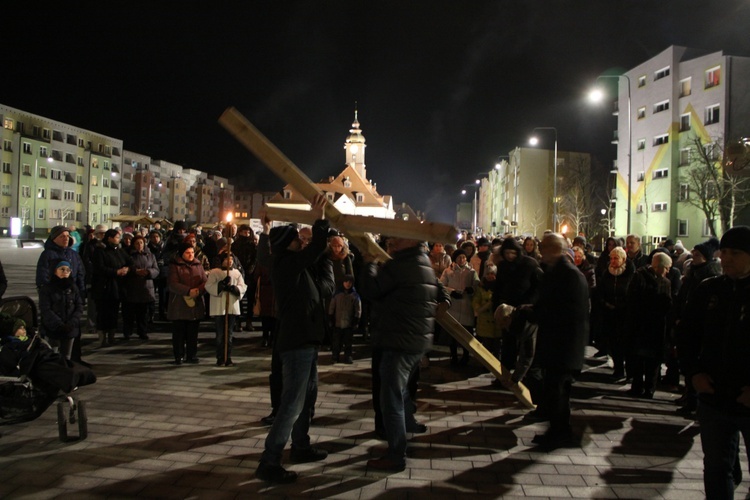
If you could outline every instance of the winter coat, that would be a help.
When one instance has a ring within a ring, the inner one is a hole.
[[[686,340],[681,357],[681,366],[685,367],[687,378],[699,373],[706,373],[712,378],[715,394],[699,394],[700,402],[734,415],[740,415],[746,418],[750,416],[750,409],[736,401],[743,387],[750,386],[750,334],[750,317],[747,313],[750,308],[750,278],[734,280],[724,275],[703,280],[690,296],[684,317],[680,324],[680,336]]]
[[[516,307],[525,304],[532,304],[536,302],[539,288],[543,274],[538,262],[532,258],[521,254],[520,244],[518,247],[518,257],[513,261],[501,261],[497,267],[497,276],[493,292],[493,308],[503,303]],[[502,246],[505,247],[505,241]]]
[[[160,241],[159,243],[155,245],[149,242],[147,246],[148,250],[153,254],[157,264],[159,271],[158,278],[166,279],[167,275],[168,275],[169,261],[165,261],[164,256],[164,242]]]
[[[276,317],[274,296],[271,278],[270,270],[259,261],[256,265],[253,275],[253,279],[256,285],[256,291],[260,304],[260,317]]]
[[[41,315],[40,330],[45,337],[56,339],[74,338],[80,335],[80,322],[83,312],[83,299],[77,287],[71,278],[61,279],[53,275],[50,282],[44,285],[39,292],[39,303]]]
[[[671,306],[671,285],[667,278],[655,274],[652,268],[648,266],[640,269],[635,273],[629,285],[627,293],[627,316],[628,328],[626,334],[626,344],[633,355],[653,357],[661,360],[664,351],[666,330],[666,318]]]
[[[490,283],[485,282],[476,289],[472,299],[472,304],[476,319],[476,332],[477,336],[487,338],[498,338],[502,336],[502,330],[496,323],[494,317],[494,309],[492,306],[492,292]]]
[[[649,265],[650,265],[651,261],[647,255],[643,254],[640,249],[634,256],[627,255],[627,261],[632,262],[636,270],[638,270]]]
[[[2,263],[0,263],[0,299],[3,299],[2,298],[5,293],[6,292],[8,283],[7,284],[7,279],[2,266]]]
[[[227,309],[227,296],[229,300],[228,310],[230,315],[241,315],[240,301],[247,290],[247,286],[241,272],[236,269],[229,269],[230,286],[237,286],[240,293],[238,296],[226,291],[219,292],[219,282],[222,282],[227,276],[227,270],[218,267],[211,270],[208,274],[205,289],[211,296],[209,303],[209,316],[225,316]]]
[[[271,256],[273,260],[271,275],[278,316],[278,334],[275,347],[281,352],[320,345],[325,337],[326,333],[327,316],[324,306],[324,299],[333,295],[334,283],[331,261],[323,257],[327,243],[328,222],[320,220],[313,227],[313,237],[311,243],[301,251],[292,251],[287,248],[274,248]]]
[[[466,293],[464,289],[469,288],[476,290],[480,283],[476,272],[468,263],[460,267],[454,263],[453,268],[446,269],[440,280],[452,298],[449,312],[461,325],[473,328],[475,321],[474,312],[472,306],[472,293]]]
[[[331,300],[328,312],[334,319],[334,326],[337,328],[352,328],[357,326],[361,315],[361,301],[359,296],[353,287],[349,290],[341,289]]]
[[[256,244],[253,238],[249,236],[243,236],[239,235],[233,243],[231,247],[231,251],[242,266],[245,272],[245,277],[249,279],[255,268],[257,260],[257,249]]]
[[[536,353],[536,358],[541,368],[547,368],[580,371],[583,365],[585,347],[589,337],[589,301],[588,288],[585,278],[567,258],[562,257],[546,270],[539,289],[539,298],[534,307],[534,314],[538,327]]]
[[[123,267],[132,268],[133,262],[130,256],[120,247],[105,243],[101,247],[96,249],[93,255],[93,265],[92,288],[95,298],[103,298],[118,301],[123,299],[123,294],[121,289],[125,277],[117,276],[117,270]]]
[[[596,287],[596,276],[594,267],[588,260],[584,259],[579,266],[576,266],[579,270],[585,277],[590,291]]]
[[[169,320],[174,321],[178,320],[199,321],[205,317],[205,306],[201,296],[205,293],[205,286],[207,279],[206,273],[199,261],[195,259],[189,262],[184,261],[181,257],[176,257],[171,261],[168,279],[169,299],[167,314]],[[189,296],[189,291],[194,288],[198,288],[200,292],[194,299],[195,306],[191,307],[186,302],[185,297]]]
[[[47,239],[44,245],[44,250],[38,259],[36,271],[36,285],[38,289],[50,281],[50,277],[53,275],[54,265],[61,260],[69,261],[71,265],[71,275],[81,294],[85,297],[86,283],[84,264],[78,253],[70,247],[61,247],[51,240]]]
[[[449,295],[440,281],[436,279],[429,260],[420,247],[411,247],[395,253],[392,260],[386,262],[380,268],[374,263],[365,263],[359,282],[359,292],[366,299],[370,300],[372,305],[371,328],[373,345],[380,348],[412,353],[422,353],[430,347],[435,329],[435,322],[434,318],[438,302],[451,302]]]
[[[451,258],[444,250],[441,254],[436,254],[432,253],[428,254],[431,264],[437,278],[441,278],[445,270],[450,267],[451,263],[452,263]]]
[[[159,274],[159,270],[155,256],[147,249],[142,252],[131,252],[130,256],[133,261],[133,267],[123,281],[123,295],[124,301],[131,303],[152,303],[156,300],[153,281]],[[135,271],[139,269],[144,269],[148,271],[148,276],[139,276]]]

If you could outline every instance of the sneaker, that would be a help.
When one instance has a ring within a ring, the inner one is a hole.
[[[380,471],[399,472],[405,470],[405,461],[397,461],[390,459],[386,457],[381,458],[368,460],[367,465],[368,468]]]
[[[233,367],[235,366],[231,359],[229,359],[225,362],[224,366],[227,367]]]
[[[322,449],[311,447],[310,448],[298,449],[291,448],[290,460],[295,463],[303,463],[314,462],[324,460],[328,456],[328,452]]]
[[[271,483],[282,483],[280,484],[291,483],[297,480],[298,474],[292,471],[288,471],[280,465],[271,465],[261,461],[254,475],[259,479]]]

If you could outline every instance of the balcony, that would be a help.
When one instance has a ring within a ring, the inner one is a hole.
[[[619,144],[619,134],[618,130],[614,130],[613,133],[613,138],[611,142],[613,144]]]

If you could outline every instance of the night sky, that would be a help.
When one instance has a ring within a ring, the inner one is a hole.
[[[396,203],[406,202],[432,219],[453,222],[461,185],[471,182],[512,148],[525,145],[533,127],[557,127],[560,150],[592,152],[602,171],[608,170],[616,152],[610,141],[616,123],[609,104],[596,108],[585,102],[586,93],[598,74],[616,74],[640,63],[674,44],[750,57],[750,2],[744,0],[619,1],[615,0],[565,1],[358,1],[316,0],[250,2],[59,2],[43,8],[28,2],[6,2],[2,9],[1,103],[124,140],[126,149],[229,178],[242,175],[252,188],[279,190],[283,185],[216,122],[226,107],[235,106],[314,180],[339,173],[345,164],[343,147],[357,102],[361,126],[367,141],[367,172],[382,194],[392,194]],[[614,93],[615,79],[606,80]],[[552,133],[545,146],[552,149]]]

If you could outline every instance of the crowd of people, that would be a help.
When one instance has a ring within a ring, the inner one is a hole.
[[[449,346],[451,367],[468,365],[471,356],[434,321],[445,309],[507,367],[508,378],[493,383],[506,388],[523,382],[538,405],[526,418],[550,423],[548,431],[533,440],[542,447],[553,448],[576,442],[570,423],[570,390],[583,365],[585,345],[595,346],[598,356],[612,367],[611,383],[628,386],[628,397],[651,399],[658,387],[676,391],[685,380],[678,413],[699,418],[703,437],[707,491],[721,492],[739,481],[738,436],[750,433],[750,373],[745,362],[750,347],[746,311],[750,297],[750,227],[735,227],[690,249],[667,240],[647,254],[638,235],[606,239],[598,257],[582,235],[570,240],[549,231],[539,238],[461,236],[457,242],[426,242],[381,236],[380,244],[392,259],[386,262],[357,248],[321,219],[308,229],[289,225],[273,227],[264,215],[262,233],[256,237],[247,225],[201,230],[179,221],[167,232],[157,226],[147,230],[88,228],[82,234],[61,225],[51,230],[37,265],[42,334],[66,357],[82,363],[80,341],[82,331],[96,332],[100,349],[136,335],[146,341],[154,320],[171,321],[173,363],[198,363],[198,331],[201,320],[215,322],[216,366],[232,368],[232,333],[260,320],[263,346],[274,348],[270,381],[272,413],[262,421],[271,426],[257,476],[271,482],[291,482],[297,475],[281,466],[281,452],[291,436],[293,462],[323,461],[328,453],[311,445],[308,433],[317,395],[317,359],[320,346],[331,346],[333,362],[353,363],[355,332],[372,343],[373,400],[376,432],[388,442],[388,454],[367,464],[374,469],[397,471],[406,467],[406,433],[427,431],[414,417],[419,367],[428,364],[433,338]],[[0,271],[0,294],[7,283]]]

